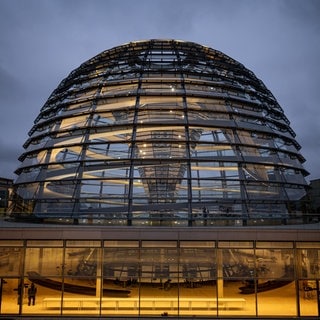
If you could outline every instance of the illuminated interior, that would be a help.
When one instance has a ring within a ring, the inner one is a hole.
[[[167,314],[171,317],[229,317],[282,317],[287,318],[318,316],[317,292],[319,291],[320,242],[262,241],[130,240],[60,240],[22,240],[0,241],[0,253],[1,295],[0,314],[5,315],[69,316],[118,317],[159,317]],[[28,305],[28,290],[33,282],[36,286],[37,292],[35,304]]]

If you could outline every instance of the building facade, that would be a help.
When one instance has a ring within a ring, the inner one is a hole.
[[[274,96],[254,74],[237,61],[218,51],[190,42],[171,40],[149,40],[129,43],[103,52],[89,60],[73,71],[56,88],[40,111],[25,143],[14,187],[12,220],[2,222],[0,236],[0,316],[16,318],[25,317],[141,318],[166,317],[181,318],[307,318],[320,316],[320,235],[319,224],[308,216],[307,206],[302,203],[306,196],[308,172],[303,168],[304,159],[289,122]],[[32,283],[36,288],[36,295],[30,293]]]
[[[266,227],[179,227],[175,228],[157,227],[151,228],[135,227],[67,226],[10,223],[1,227],[0,240],[1,304],[0,317],[15,319],[41,317],[41,319],[82,317],[86,319],[95,318],[103,319],[156,318],[167,315],[171,318],[187,319],[191,317],[203,319],[226,318],[244,318],[318,319],[320,303],[318,299],[319,293],[320,232],[319,225]],[[33,282],[37,286],[36,304],[28,306],[28,290]]]

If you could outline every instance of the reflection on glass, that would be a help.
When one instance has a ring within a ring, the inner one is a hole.
[[[145,317],[167,315],[219,317],[220,316],[238,317],[253,316],[282,316],[291,317],[302,316],[318,316],[317,293],[319,286],[319,246],[300,243],[296,246],[293,242],[251,241],[161,241],[127,241],[108,240],[104,241],[66,241],[63,247],[50,247],[58,242],[42,241],[37,248],[34,241],[23,247],[0,247],[1,295],[0,314],[56,315],[137,316]],[[28,306],[28,290],[33,282],[37,288],[35,306]]]

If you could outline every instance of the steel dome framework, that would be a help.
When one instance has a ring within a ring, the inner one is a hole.
[[[304,159],[299,152],[300,147],[282,109],[272,94],[258,78],[241,64],[221,52],[194,43],[174,40],[149,40],[130,43],[105,51],[86,62],[69,74],[53,92],[41,110],[24,146],[25,152],[20,156],[21,165],[17,171],[18,177],[15,184],[18,195],[29,208],[30,213],[41,217],[70,218],[86,223],[94,221],[116,225],[207,225],[216,224],[222,216],[233,223],[241,223],[251,218],[286,217],[294,208],[294,202],[304,197],[306,184],[304,177],[308,174],[302,166]]]

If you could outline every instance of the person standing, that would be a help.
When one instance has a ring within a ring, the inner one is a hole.
[[[29,307],[32,301],[32,305],[36,305],[35,304],[37,289],[34,284],[33,282],[28,290],[28,305]]]

